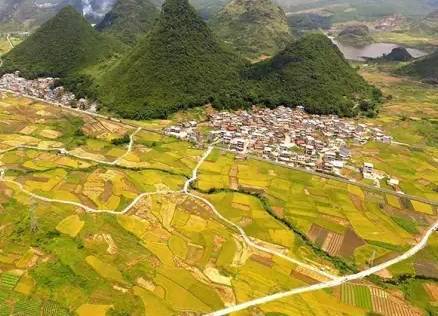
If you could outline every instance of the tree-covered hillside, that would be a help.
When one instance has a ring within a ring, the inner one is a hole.
[[[2,72],[21,71],[26,77],[47,76],[60,76],[63,84],[80,96],[86,95],[98,98],[106,108],[122,116],[132,118],[162,118],[179,109],[209,103],[219,108],[234,108],[256,104],[271,106],[282,105],[304,105],[308,111],[315,113],[336,113],[340,115],[354,115],[362,111],[370,115],[375,114],[375,105],[379,95],[376,90],[369,86],[344,59],[340,51],[323,35],[309,35],[292,44],[269,60],[252,65],[244,63],[241,59],[218,43],[215,37],[187,0],[166,0],[161,13],[149,33],[124,55],[118,59],[115,41],[92,28],[82,16],[70,7],[64,9],[36,32],[5,56]]]
[[[90,65],[98,63],[104,56],[110,52],[109,45],[74,8],[69,6],[64,8],[53,18],[40,27],[39,29],[11,51],[3,58],[3,62],[2,72],[11,72],[19,69],[26,77],[47,76],[47,75],[64,77]]]
[[[408,75],[427,82],[438,84],[438,51],[432,54],[415,61],[410,64],[406,66],[401,68],[399,72],[402,74]]]
[[[243,56],[252,59],[265,55],[271,56],[286,47],[287,44],[292,41],[285,13],[281,8],[273,4],[271,0],[232,0],[218,13],[217,17],[212,19],[211,26],[216,35],[226,43],[231,45],[233,49]]]
[[[148,0],[118,0],[111,11],[106,14],[104,18],[96,27],[97,30],[110,34],[116,37],[124,43],[131,45],[135,43],[147,33],[152,27],[159,14],[159,11],[155,5]]]
[[[0,0],[0,31],[8,32],[27,31],[33,31],[58,13],[63,8],[70,5],[85,16],[90,23],[96,23],[102,19],[106,12],[110,10],[115,0]]]
[[[297,105],[304,105],[308,112],[323,114],[334,113],[347,116],[356,115],[361,111],[369,115],[375,114],[377,103],[380,97],[380,92],[366,83],[347,62],[337,47],[326,37],[320,34],[310,34],[291,44],[283,51],[270,60],[250,66],[245,72],[245,78],[248,82],[249,93],[255,102],[274,106],[282,104]]]
[[[355,47],[359,47],[367,45],[373,42],[373,40],[370,34],[370,31],[367,25],[359,24],[355,24],[348,26],[339,33],[337,37],[337,41],[345,45],[350,45]]]
[[[387,16],[395,14],[401,14],[408,17],[415,17],[428,14],[435,8],[438,8],[438,2],[435,0],[311,0],[275,0],[288,12],[295,12],[300,11],[304,12],[312,10],[314,12],[323,12],[332,15],[333,22],[375,20]]]
[[[161,14],[156,24],[144,40],[139,43],[129,55],[124,58],[106,75],[101,83],[100,94],[103,101],[113,110],[124,116],[136,118],[155,117],[162,117],[184,106],[199,105],[211,101],[226,98],[230,98],[239,85],[239,62],[236,57],[222,48],[216,41],[212,33],[204,22],[186,0],[167,0],[163,6]]]
[[[197,10],[199,15],[205,20],[208,20],[216,15],[218,11],[222,9],[229,1],[230,0],[189,0],[190,4]]]
[[[34,29],[54,16],[60,10],[64,7],[70,5],[74,6],[78,11],[82,10],[82,5],[81,0],[54,0],[50,2],[38,0],[0,0],[0,31],[29,31]]]

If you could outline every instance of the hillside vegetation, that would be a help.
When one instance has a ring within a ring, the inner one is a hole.
[[[230,1],[228,0],[189,0],[190,4],[195,8],[200,16],[205,20],[207,20],[215,16],[218,12],[220,10]]]
[[[438,35],[438,10],[435,10],[423,18],[412,25],[411,30],[411,31],[416,32],[421,34]]]
[[[344,29],[338,34],[337,39],[340,43],[353,46],[358,47],[364,46],[373,42],[368,26],[359,24],[357,25],[352,25],[348,26]]]
[[[380,92],[366,83],[346,61],[337,47],[326,36],[319,34],[311,34],[294,43],[290,44],[286,49],[277,55],[271,60],[256,64],[248,68],[245,73],[246,78],[249,82],[250,93],[256,102],[271,105],[287,104],[298,105],[304,105],[308,112],[323,114],[334,113],[344,116],[351,116],[357,114],[361,111],[371,116],[376,114],[376,106],[380,98]]]
[[[164,117],[168,114],[186,106],[198,105],[227,98],[238,88],[239,77],[238,72],[239,63],[236,57],[223,49],[217,42],[205,23],[196,13],[186,0],[168,0],[163,6],[161,14],[156,24],[146,38],[127,56],[106,75],[101,85],[100,92],[103,101],[114,111],[122,115],[135,118]]]
[[[284,7],[286,11],[291,12],[303,11],[304,12],[312,10],[314,12],[324,13],[324,15],[331,15],[333,22],[359,21],[370,20],[376,20],[383,17],[398,14],[409,17],[416,17],[420,15],[425,15],[431,12],[431,10],[438,8],[438,2],[434,0],[346,0],[276,0],[276,2]]]
[[[327,30],[331,28],[332,22],[331,24],[330,16],[325,16],[314,13],[299,13],[297,14],[292,14],[287,17],[289,27],[294,34],[301,35],[301,34],[309,31],[313,31],[321,29]]]
[[[406,48],[402,47],[397,47],[393,49],[392,50],[389,54],[383,56],[382,59],[387,61],[404,62],[410,61],[414,59],[413,57]]]
[[[231,45],[235,51],[239,52],[243,57],[247,57],[253,59],[265,55],[271,56],[284,48],[292,39],[290,34],[286,16],[283,9],[273,4],[271,0],[231,0],[218,14],[211,23],[212,29],[218,37],[226,43]]]
[[[70,5],[74,6],[78,10],[82,10],[82,5],[80,0],[54,0],[50,1],[51,6],[43,6],[44,1],[26,0],[2,0],[0,3],[0,30],[8,32],[11,31],[31,31],[54,16],[60,10],[64,7]]]
[[[400,73],[403,74],[409,75],[418,79],[434,84],[438,84],[438,51],[432,54],[415,61],[410,64],[406,66],[401,68]]]
[[[109,45],[74,8],[69,6],[64,8],[53,18],[40,27],[39,29],[11,51],[3,58],[4,62],[2,72],[11,72],[19,69],[25,77],[50,76],[59,76],[64,77],[78,71],[82,68],[97,63],[105,57],[110,51]]]
[[[123,42],[130,45],[134,44],[150,30],[159,14],[159,11],[155,5],[148,0],[118,0],[111,11],[107,13],[101,22],[96,27],[97,30],[113,35]]]
[[[27,31],[33,31],[58,13],[63,8],[67,6],[73,6],[79,12],[84,14],[87,20],[91,23],[98,23],[110,9],[115,0],[0,0],[0,31],[8,32]]]
[[[26,77],[49,76],[61,77],[61,83],[80,97],[86,96],[99,99],[106,108],[124,117],[138,119],[163,118],[180,109],[201,105],[209,103],[218,108],[238,108],[259,104],[268,106],[287,105],[304,105],[309,112],[350,116],[363,112],[370,116],[375,114],[379,93],[367,84],[345,60],[336,46],[323,34],[311,34],[288,46],[269,60],[251,65],[223,47],[187,0],[167,0],[151,31],[130,50],[125,51],[125,45],[93,29],[82,16],[70,7],[64,9],[21,44],[6,55],[2,72],[21,71]]]

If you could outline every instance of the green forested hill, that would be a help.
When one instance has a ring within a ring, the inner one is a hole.
[[[431,35],[438,35],[438,10],[435,10],[423,18],[422,18],[414,23],[413,24],[411,28],[411,31],[418,33],[423,33]]]
[[[31,31],[33,30],[51,18],[64,7],[70,5],[74,6],[79,11],[83,10],[81,0],[53,0],[49,1],[35,0],[0,0],[0,30],[5,32],[24,31]]]
[[[415,61],[408,65],[400,69],[400,73],[403,74],[409,75],[418,79],[433,83],[438,84],[438,51],[432,54]]]
[[[263,55],[271,56],[284,48],[292,39],[290,34],[286,16],[283,10],[279,7],[273,4],[271,0],[233,0],[225,6],[211,22],[211,27],[217,36],[226,43],[231,45],[235,51],[239,52],[244,57],[255,59]]]
[[[3,59],[4,63],[2,68],[2,72],[11,72],[19,69],[26,77],[47,76],[59,76],[64,77],[86,66],[98,63],[102,57],[110,51],[109,46],[82,16],[76,10],[71,7],[65,7],[53,18],[40,27],[37,31],[7,54]]]
[[[112,10],[106,14],[104,18],[96,27],[97,30],[113,35],[126,44],[131,45],[135,43],[147,33],[152,27],[159,14],[159,11],[155,5],[148,0],[118,0],[115,4]]]
[[[341,43],[345,45],[350,45],[355,47],[359,47],[364,46],[373,42],[373,40],[371,36],[370,31],[367,25],[359,24],[349,25],[339,33],[336,39]]]
[[[288,12],[295,12],[300,11],[304,12],[312,10],[314,12],[323,12],[332,15],[333,22],[375,20],[387,16],[397,14],[401,14],[408,17],[415,17],[427,14],[438,7],[438,1],[434,0],[275,0]]]
[[[323,114],[334,113],[349,116],[354,115],[361,111],[365,112],[369,115],[373,115],[376,103],[380,96],[380,92],[367,84],[345,60],[338,48],[326,37],[321,34],[311,34],[290,45],[283,51],[270,60],[250,66],[245,72],[245,78],[248,82],[249,93],[256,102],[271,105],[287,104],[298,105],[304,105],[309,112]]]
[[[236,57],[223,49],[217,42],[205,23],[196,13],[186,0],[167,0],[163,6],[161,14],[156,24],[144,40],[139,43],[129,55],[124,58],[106,75],[101,83],[100,94],[103,100],[111,109],[122,115],[135,118],[154,117],[163,117],[183,106],[198,105],[217,99],[228,97],[237,89],[239,78],[238,69],[239,63]]]
[[[375,113],[375,105],[378,94],[375,89],[369,86],[344,59],[340,51],[323,34],[311,34],[289,45],[270,60],[252,65],[246,63],[219,43],[204,21],[198,16],[187,0],[166,0],[161,13],[148,33],[135,46],[120,57],[114,47],[119,43],[92,28],[79,13],[70,7],[64,9],[21,44],[6,55],[1,72],[21,71],[26,77],[45,76],[60,76],[63,84],[80,96],[86,95],[98,98],[106,108],[122,116],[132,118],[162,118],[179,109],[209,103],[217,107],[233,108],[258,104],[270,106],[283,105],[304,105],[308,111],[315,113],[336,113],[340,115],[354,115],[361,111],[371,115]]]
[[[189,0],[190,4],[197,10],[199,15],[205,20],[208,20],[216,15],[218,11],[224,7],[229,0]]]

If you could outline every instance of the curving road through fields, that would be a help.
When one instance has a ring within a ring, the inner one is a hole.
[[[0,182],[8,183],[16,186],[20,191],[33,198],[48,203],[57,203],[81,208],[90,213],[117,215],[125,214],[131,210],[140,200],[147,196],[165,194],[185,194],[201,201],[210,207],[216,216],[224,222],[239,232],[243,240],[248,246],[263,252],[269,253],[306,269],[317,273],[329,279],[336,279],[337,277],[310,265],[290,257],[279,251],[258,244],[251,239],[242,228],[227,219],[217,210],[213,204],[206,199],[197,195],[190,193],[190,185],[198,179],[199,170],[203,163],[208,157],[214,148],[214,143],[209,146],[200,159],[192,172],[192,177],[185,182],[182,191],[144,192],[137,196],[127,207],[120,211],[100,209],[95,209],[80,203],[71,201],[48,198],[31,192],[25,189],[21,183],[11,180],[5,178],[5,169],[0,168]],[[46,149],[33,146],[17,146],[1,151],[0,154],[20,149],[20,148],[47,151],[54,151],[77,158],[113,166],[120,165],[120,161],[132,151],[135,140],[135,136],[142,130],[139,127],[135,132],[130,135],[130,142],[127,151],[121,156],[112,162],[102,161],[87,157],[80,156],[72,153],[64,148],[52,148]]]
[[[289,291],[281,292],[256,299],[220,310],[206,315],[209,316],[222,316],[256,306],[268,303],[274,301],[290,297],[294,295],[335,287],[352,281],[359,280],[385,269],[393,265],[401,262],[415,255],[426,246],[429,239],[438,228],[438,219],[425,233],[419,243],[401,255],[376,266],[370,268],[359,273],[341,277],[325,282],[305,287],[296,288]]]
[[[94,209],[80,203],[69,201],[48,198],[38,195],[26,190],[21,183],[11,180],[5,179],[5,170],[0,168],[0,182],[9,183],[15,185],[24,193],[34,198],[45,202],[54,203],[59,203],[79,207],[90,213],[104,213],[114,215],[124,214],[128,212],[143,198],[147,196],[165,194],[173,194],[177,193],[184,194],[199,200],[208,205],[217,217],[228,225],[239,232],[245,243],[250,247],[279,257],[292,263],[319,274],[328,278],[328,281],[304,287],[297,288],[259,298],[207,314],[207,316],[220,316],[225,315],[295,295],[338,286],[353,281],[362,279],[375,273],[408,259],[416,254],[426,246],[431,236],[438,228],[438,220],[426,231],[419,242],[414,246],[404,253],[397,257],[358,273],[345,276],[335,276],[305,263],[301,262],[273,249],[267,248],[253,241],[242,228],[229,220],[222,215],[211,202],[200,196],[190,192],[190,187],[198,178],[199,170],[203,163],[208,157],[214,148],[215,144],[211,144],[206,150],[192,172],[192,177],[186,181],[181,191],[149,192],[142,193],[133,200],[126,208],[121,211]],[[111,162],[98,160],[74,154],[64,148],[51,148],[47,149],[31,146],[17,146],[6,150],[0,151],[0,154],[22,148],[46,151],[54,151],[80,159],[113,166],[120,165],[120,161],[132,151],[135,141],[135,137],[142,129],[138,128],[130,136],[130,140],[127,151],[123,155]],[[98,114],[94,115],[84,111],[78,110],[79,113],[106,118]]]

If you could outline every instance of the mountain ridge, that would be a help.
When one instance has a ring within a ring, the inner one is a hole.
[[[101,94],[111,109],[125,116],[138,118],[147,117],[164,117],[169,113],[185,106],[200,105],[227,93],[228,89],[233,90],[237,88],[239,60],[232,54],[223,49],[216,41],[212,33],[187,0],[169,0],[164,3],[161,14],[155,25],[149,33],[134,49],[131,53],[120,61],[105,77],[101,83]]]
[[[56,16],[44,24],[34,33],[3,57],[3,72],[19,70],[27,77],[48,76],[65,76],[79,70],[81,68],[98,62],[99,58],[106,53],[109,49],[107,45],[100,36],[98,32],[92,28],[90,24],[72,6],[66,6]]]
[[[284,11],[270,0],[231,0],[223,9],[219,11],[217,15],[210,23],[212,29],[219,39],[227,43],[243,56],[252,59],[256,59],[263,55],[271,56],[285,48],[288,42],[292,41],[292,36],[290,33],[286,15]]]
[[[318,114],[329,114],[333,113],[343,116],[354,116],[362,112],[372,117],[377,114],[377,105],[380,101],[381,94],[379,90],[369,85],[347,62],[338,48],[323,34],[308,34],[299,40],[290,44],[281,52],[269,60],[252,65],[245,70],[245,76],[250,84],[249,92],[255,102],[272,106],[287,104],[296,106],[303,105],[308,112]]]
[[[123,117],[136,119],[165,118],[170,114],[181,109],[208,104],[220,109],[248,107],[255,104],[269,106],[288,105],[292,106],[303,105],[311,113],[325,114],[334,113],[344,116],[353,116],[361,112],[371,116],[376,114],[379,94],[360,77],[344,58],[338,48],[323,34],[310,34],[290,44],[271,59],[251,65],[234,54],[221,44],[187,0],[167,0],[160,15],[149,32],[132,48],[126,47],[105,34],[97,31],[78,13],[71,7],[65,8],[22,43],[6,55],[1,72],[21,71],[26,77],[51,76],[61,77],[62,84],[79,96],[87,95],[100,101],[105,108]]]
[[[155,5],[148,0],[118,0],[112,9],[108,12],[100,23],[95,27],[98,31],[107,33],[117,38],[125,44],[132,45],[139,41],[152,27],[159,14],[159,11]]]
[[[438,51],[419,59],[414,61],[398,70],[398,73],[404,75],[408,75],[420,80],[430,83],[434,84],[438,84]]]

